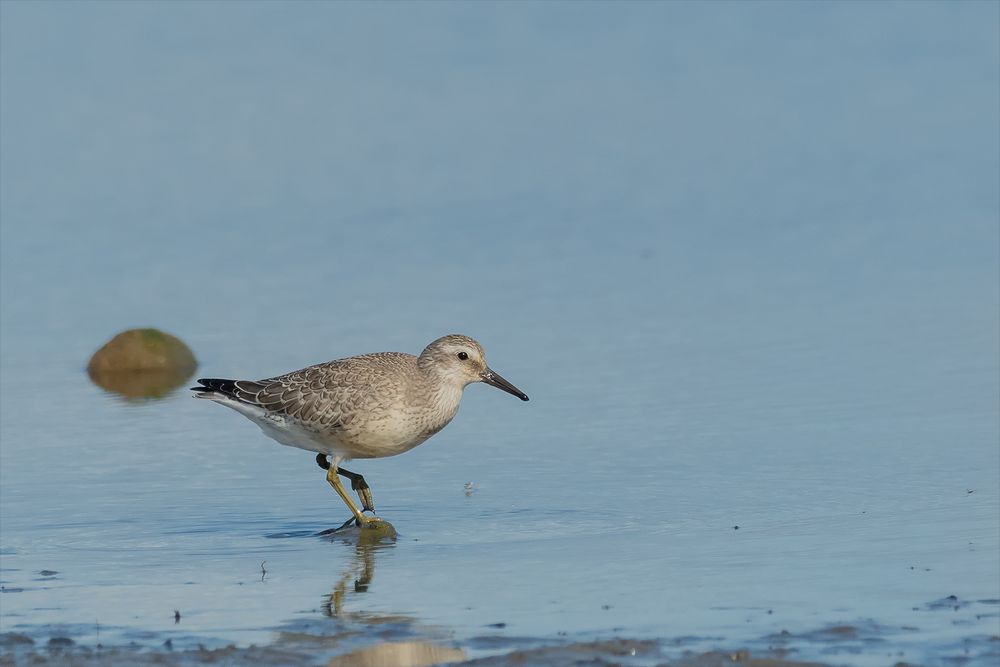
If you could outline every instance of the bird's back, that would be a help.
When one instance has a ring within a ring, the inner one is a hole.
[[[309,423],[329,424],[335,422],[345,426],[365,417],[367,413],[389,409],[413,392],[422,379],[414,356],[403,353],[375,353],[331,361],[255,382],[262,387],[256,398],[257,403],[269,410],[283,413]]]

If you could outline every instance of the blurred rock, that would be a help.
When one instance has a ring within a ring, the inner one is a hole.
[[[95,353],[89,363],[87,369],[92,381],[103,389],[131,398],[161,397],[177,388],[190,378],[197,367],[197,362],[189,347],[176,337],[155,329],[132,329],[118,334]]]
[[[156,370],[172,370],[193,372],[197,365],[193,354],[186,344],[174,336],[152,328],[128,330],[118,334],[95,353],[88,364],[88,372]]]

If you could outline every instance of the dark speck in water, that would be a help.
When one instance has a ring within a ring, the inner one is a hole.
[[[969,606],[970,602],[966,600],[962,600],[953,594],[926,604],[924,608],[931,610],[950,610],[955,611]]]

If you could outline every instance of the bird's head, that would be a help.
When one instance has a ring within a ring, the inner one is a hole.
[[[488,367],[482,346],[476,341],[468,336],[453,334],[438,339],[429,344],[418,357],[418,366],[426,372],[432,373],[442,380],[463,388],[472,382],[484,382],[508,392],[524,401],[528,401],[528,396],[498,374]]]

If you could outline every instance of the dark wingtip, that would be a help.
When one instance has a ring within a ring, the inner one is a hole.
[[[207,378],[197,379],[197,382],[204,386],[198,387],[192,387],[191,390],[196,392],[203,393],[214,391],[226,394],[232,394],[237,388],[236,381],[228,379]]]

